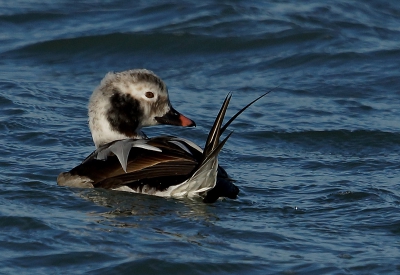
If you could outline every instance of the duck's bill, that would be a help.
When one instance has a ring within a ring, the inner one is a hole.
[[[155,117],[155,119],[158,123],[162,124],[189,127],[196,126],[195,122],[185,116],[181,114],[171,107],[169,111],[161,117]]]

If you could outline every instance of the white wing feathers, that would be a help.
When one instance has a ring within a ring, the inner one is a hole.
[[[110,146],[106,148],[100,148],[96,150],[96,154],[95,158],[99,160],[106,160],[110,152],[114,153],[117,157],[126,174],[127,162],[129,153],[132,147],[135,147],[153,151],[162,152],[161,149],[154,146],[149,145],[146,140],[142,139],[135,140],[129,139],[125,139],[127,140],[122,140],[115,142]]]

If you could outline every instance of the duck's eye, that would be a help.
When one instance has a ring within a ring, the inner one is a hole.
[[[150,92],[146,92],[145,95],[147,98],[153,98],[154,97],[154,93]]]

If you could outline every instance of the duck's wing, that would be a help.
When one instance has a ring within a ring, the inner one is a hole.
[[[198,147],[192,147],[190,142],[183,139],[172,137],[159,137],[154,139],[138,140],[131,139],[116,141],[105,145],[96,150],[83,161],[83,163],[66,173],[59,174],[58,183],[60,185],[79,187],[79,181],[83,184],[82,187],[95,187],[161,195],[171,186],[178,185],[186,180],[190,175],[197,165],[201,154]]]

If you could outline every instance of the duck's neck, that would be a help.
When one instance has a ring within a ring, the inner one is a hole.
[[[108,125],[110,124],[99,124],[93,123],[95,124],[89,124],[93,140],[96,147],[97,148],[102,145],[118,140],[127,139],[141,139],[146,138],[146,135],[139,130],[140,131],[131,132],[131,135],[128,136],[112,129]]]

